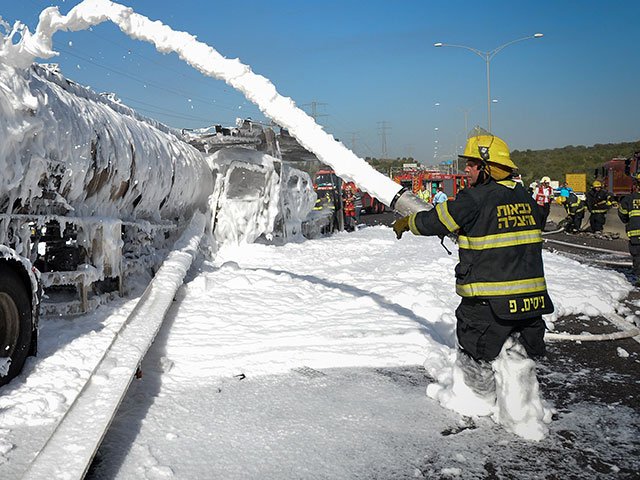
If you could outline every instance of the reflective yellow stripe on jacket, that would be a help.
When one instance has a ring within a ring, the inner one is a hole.
[[[494,282],[481,282],[465,284],[456,284],[456,290],[457,294],[463,297],[470,297],[479,296],[490,297],[524,294],[542,292],[546,290],[546,285],[544,277],[512,281]]]
[[[435,209],[439,219],[444,226],[451,232],[457,232],[460,228],[458,224],[457,224],[448,211],[447,202],[443,202],[436,205]]]
[[[481,237],[471,237],[460,235],[458,239],[459,248],[473,250],[482,250],[496,248],[508,247],[520,245],[540,243],[542,242],[541,230],[537,229],[530,230],[489,235]]]
[[[570,209],[575,209],[575,212],[578,213],[583,211],[587,208],[586,207],[583,203],[582,206],[580,201],[572,203],[569,206]]]

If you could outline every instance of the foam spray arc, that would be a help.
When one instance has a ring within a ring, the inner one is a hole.
[[[277,124],[287,129],[301,145],[311,151],[324,163],[331,166],[342,179],[356,182],[361,188],[402,214],[408,214],[431,207],[373,168],[320,127],[313,118],[297,107],[291,99],[280,95],[268,79],[255,73],[237,59],[227,59],[211,47],[199,41],[189,33],[175,31],[158,21],[154,21],[134,12],[131,8],[106,0],[83,0],[66,15],[61,15],[56,7],[49,7],[41,13],[38,25],[33,35],[23,31],[21,41],[13,47],[21,52],[22,61],[30,63],[36,58],[49,58],[58,54],[52,48],[52,36],[58,31],[74,31],[83,30],[106,21],[113,21],[128,37],[153,43],[160,53],[175,52],[180,58],[205,75],[222,80],[245,95],[247,99],[257,105],[263,113]]]

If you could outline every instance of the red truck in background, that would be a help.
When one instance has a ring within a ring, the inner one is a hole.
[[[431,199],[436,192],[438,187],[442,187],[445,194],[451,199],[455,198],[458,192],[467,186],[467,176],[463,174],[449,174],[434,170],[411,169],[407,169],[395,173],[391,176],[395,182],[407,188],[415,194],[425,190],[429,193]]]
[[[638,173],[640,169],[640,152],[635,152],[631,158],[614,158],[606,162],[600,167],[595,170],[594,175],[596,179],[601,179],[605,189],[610,192],[618,199],[625,195],[631,193],[633,184],[632,176]]]
[[[386,210],[386,206],[376,198],[370,195],[369,193],[361,191],[354,182],[348,182],[344,184],[343,189],[350,186],[356,195],[360,193],[362,200],[362,213],[382,213]]]
[[[381,213],[385,211],[386,206],[376,198],[370,195],[369,193],[361,191],[354,182],[343,182],[343,180],[335,174],[334,170],[328,169],[321,169],[314,175],[314,189],[317,193],[318,191],[333,190],[342,193],[347,186],[351,186],[355,194],[361,193],[363,206],[361,210],[365,213]]]

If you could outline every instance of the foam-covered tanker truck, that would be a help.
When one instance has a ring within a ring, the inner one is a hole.
[[[54,66],[33,65],[27,69],[0,64],[0,265],[0,386],[6,383],[20,371],[28,355],[36,353],[39,312],[57,311],[63,305],[65,314],[87,312],[110,296],[122,293],[125,278],[140,269],[153,269],[196,209],[220,215],[221,237],[250,241],[262,234],[270,234],[279,223],[287,234],[296,233],[290,217],[304,217],[315,201],[308,175],[278,166],[271,156],[254,150],[247,156],[237,146],[229,155],[206,154],[183,140],[181,133],[141,116],[109,95],[101,95],[65,79]],[[239,211],[252,213],[238,229],[229,225],[230,218]],[[298,197],[278,194],[282,185],[297,187]],[[245,206],[252,201],[257,205],[253,209]],[[212,217],[212,231],[217,221]]]

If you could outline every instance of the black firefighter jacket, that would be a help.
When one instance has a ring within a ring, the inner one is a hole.
[[[635,192],[622,198],[618,208],[618,214],[621,221],[625,223],[627,235],[631,244],[640,244],[640,193]]]
[[[592,187],[586,194],[586,199],[587,207],[590,213],[595,214],[606,214],[610,206],[613,199],[612,195],[608,192],[602,189],[598,190]]]
[[[584,214],[586,207],[583,201],[573,193],[570,193],[567,199],[564,204],[564,207],[568,215],[572,217],[576,216],[578,214]]]
[[[409,224],[412,233],[420,235],[446,235],[450,233],[458,233],[459,263],[456,267],[456,291],[462,297],[488,300],[497,316],[510,320],[529,318],[554,311],[547,292],[542,259],[541,212],[529,193],[517,182],[509,179],[497,182],[493,180],[461,191],[454,200],[439,204],[432,210],[418,213],[410,217]]]

